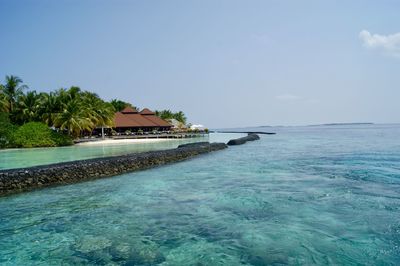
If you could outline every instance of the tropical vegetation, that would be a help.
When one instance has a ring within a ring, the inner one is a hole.
[[[16,76],[11,75],[5,77],[5,84],[0,84],[0,148],[9,147],[23,147],[56,146],[73,144],[71,140],[77,138],[85,133],[90,134],[95,128],[104,127],[113,127],[113,121],[115,112],[120,111],[128,106],[135,108],[132,104],[116,99],[114,99],[109,102],[102,100],[97,94],[87,91],[82,90],[78,87],[63,88],[49,92],[38,92],[34,90],[29,90],[28,86],[24,84],[22,79]],[[182,123],[186,124],[186,117],[182,111],[175,113],[169,110],[155,111],[158,116],[164,119],[175,119]]]
[[[79,87],[62,88],[48,93],[44,92],[37,93],[35,90],[28,91],[28,88],[19,77],[13,76],[6,76],[4,84],[0,85],[0,123],[1,127],[0,134],[0,147],[24,147],[47,146],[57,146],[71,144],[70,139],[77,138],[84,132],[91,132],[97,127],[106,127],[113,126],[113,119],[115,112],[114,106],[110,103],[103,101],[99,96],[94,93],[86,91],[82,91]],[[36,136],[42,136],[44,141],[40,141]]]
[[[128,106],[133,107],[131,108],[137,109],[137,107],[136,107],[131,104],[127,102],[125,102],[121,100],[116,99],[112,99],[110,102],[116,111],[119,112],[121,111]]]
[[[64,134],[60,134],[53,130],[43,123],[39,122],[29,122],[17,128],[12,137],[12,141],[15,147],[33,148],[34,147],[44,147],[65,146],[73,144],[72,140],[69,136]]]
[[[14,146],[13,143],[13,133],[18,128],[10,122],[8,114],[4,112],[0,112],[0,148],[10,147]]]
[[[176,112],[175,113],[170,110],[164,110],[158,111],[159,110],[155,111],[156,115],[165,120],[175,119],[176,120],[181,123],[186,124],[187,120],[186,116],[185,115],[182,111]]]

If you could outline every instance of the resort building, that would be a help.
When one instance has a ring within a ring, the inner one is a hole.
[[[203,131],[206,129],[204,125],[198,124],[194,124],[190,126],[191,131],[192,130],[196,130]]]
[[[114,119],[114,130],[118,133],[124,133],[128,131],[135,132],[141,131],[145,132],[156,131],[168,131],[171,129],[172,125],[155,115],[155,113],[150,110],[146,108],[139,112],[135,109],[131,107],[127,107],[121,111],[116,113]]]

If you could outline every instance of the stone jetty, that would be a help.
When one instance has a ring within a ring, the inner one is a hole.
[[[125,155],[68,162],[25,168],[0,170],[0,195],[16,193],[49,186],[74,183],[104,177],[108,177],[145,169],[188,159],[198,155],[208,153],[214,151],[225,149],[227,145],[223,143],[217,143],[199,142],[201,143],[184,144],[175,149],[137,153]]]
[[[240,145],[244,144],[248,141],[250,141],[259,140],[260,138],[257,134],[251,133],[250,132],[247,136],[235,139],[230,140],[230,141],[226,144],[230,146],[233,145]]]

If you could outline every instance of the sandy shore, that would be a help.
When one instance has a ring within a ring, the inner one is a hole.
[[[171,141],[173,139],[104,139],[106,140],[101,140],[84,142],[76,144],[76,145],[83,146],[96,145],[115,144],[131,144],[138,143],[136,144],[145,143],[151,143],[167,141]]]

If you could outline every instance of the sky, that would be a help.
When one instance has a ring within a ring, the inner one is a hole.
[[[191,122],[213,128],[273,125],[301,125],[325,123],[354,122],[400,123],[400,1],[392,0],[371,1],[365,0],[321,1],[191,0],[129,1],[75,0],[0,0],[0,80],[7,75],[18,75],[31,90],[47,91],[74,86],[97,93],[102,98],[108,100],[115,98],[130,102],[141,108],[183,110]]]

